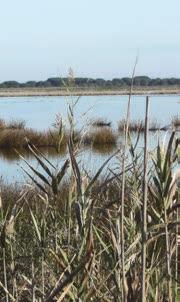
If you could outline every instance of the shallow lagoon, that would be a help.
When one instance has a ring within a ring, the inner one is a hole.
[[[60,114],[66,121],[67,115],[68,102],[73,102],[78,98],[56,97],[14,97],[12,98],[0,98],[0,117],[6,120],[18,119],[22,119],[26,121],[26,126],[41,130],[51,128],[55,120],[56,115]],[[92,119],[99,118],[105,118],[112,122],[112,127],[116,129],[119,120],[125,117],[127,108],[128,96],[82,96],[79,100],[75,108],[75,119],[77,122],[77,129],[89,123]],[[172,117],[180,113],[180,95],[172,96],[165,95],[161,96],[150,96],[150,120],[157,120],[163,126],[168,125],[170,122]],[[7,181],[20,181],[24,182],[25,180],[19,165],[22,161],[13,156],[8,156],[5,151],[0,153],[0,175]],[[101,150],[97,150],[85,149],[80,156],[81,163],[85,163],[86,168],[95,171],[109,155],[112,151],[101,152]],[[145,108],[145,96],[133,96],[131,106],[131,118],[136,120],[144,118]],[[153,149],[156,145],[159,135],[159,134],[153,132],[150,136],[150,149]],[[57,165],[60,165],[65,154],[58,157],[53,154],[47,156]],[[142,135],[139,145],[139,150],[143,148],[143,137]],[[31,158],[29,160],[32,164],[36,165],[36,162]],[[164,138],[165,133],[161,133],[161,138]],[[119,144],[123,140],[119,137]],[[112,164],[114,165],[117,161],[113,160]]]

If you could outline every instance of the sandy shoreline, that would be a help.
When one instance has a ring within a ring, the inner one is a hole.
[[[13,88],[7,89],[1,88],[0,91],[0,97],[21,97],[42,96],[67,96],[71,94],[67,91],[67,90],[55,88]],[[133,91],[133,95],[180,95],[180,87],[164,87],[166,88],[158,87],[134,87]],[[73,89],[72,88],[71,95],[78,96],[88,96],[109,95],[128,95],[129,93],[129,89],[122,89],[110,90],[104,89],[105,90],[96,89],[98,90],[92,89],[85,89],[75,88],[77,89]]]

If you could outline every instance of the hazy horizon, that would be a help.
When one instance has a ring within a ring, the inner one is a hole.
[[[0,16],[1,20],[0,35],[1,46],[0,65],[0,82],[12,80],[23,82],[31,80],[40,81],[52,77],[66,77],[70,66],[74,71],[76,77],[102,78],[107,79],[127,77],[131,75],[136,56],[139,56],[136,75],[144,75],[153,78],[166,78],[173,77],[180,78],[180,25],[179,18],[180,4],[179,0],[169,1],[163,0],[147,2],[140,0],[134,1],[108,0],[90,1],[80,0],[74,1],[68,0],[38,1],[32,0],[28,2],[20,0],[11,1],[7,0],[1,4]]]

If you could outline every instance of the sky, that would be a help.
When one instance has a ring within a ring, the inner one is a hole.
[[[22,82],[30,80],[44,80],[50,77],[66,76],[70,67],[73,69],[75,76],[110,79],[131,76],[136,57],[138,54],[138,62],[135,75],[147,75],[151,77],[180,77],[180,0],[80,0],[0,0],[0,82],[8,80],[16,80]]]

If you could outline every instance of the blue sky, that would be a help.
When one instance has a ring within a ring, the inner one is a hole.
[[[174,0],[93,0],[5,0],[0,0],[0,81],[11,80],[25,81],[30,80],[42,80],[54,76],[65,76],[71,66],[76,76],[103,78],[110,79],[116,77],[130,76],[137,53],[139,57],[136,75],[148,75],[152,77],[180,77],[180,0]]]

